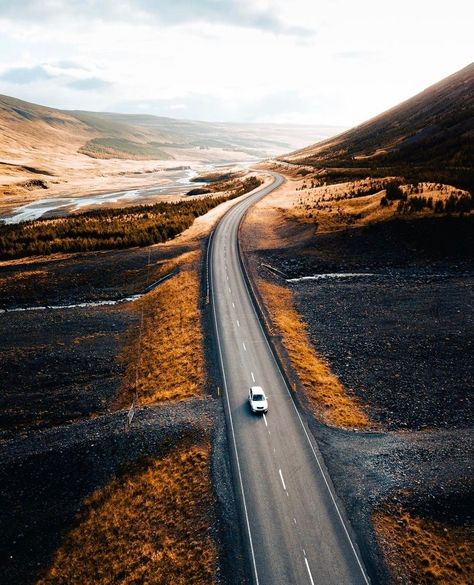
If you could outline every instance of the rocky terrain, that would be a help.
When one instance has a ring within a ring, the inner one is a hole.
[[[215,498],[214,510],[209,510],[209,516],[216,519],[211,527],[213,537],[220,545],[218,583],[242,583],[242,563],[239,559],[240,533],[229,470],[223,411],[220,402],[208,398],[165,406],[137,409],[131,425],[127,426],[127,413],[123,412],[102,416],[90,421],[56,427],[2,443],[2,458],[0,463],[1,493],[0,521],[4,528],[0,536],[2,583],[13,585],[20,583],[34,583],[48,567],[55,551],[70,528],[76,525],[85,497],[138,464],[145,457],[162,457],[187,437],[189,441],[198,442],[205,438],[212,439],[212,461],[211,466]]]

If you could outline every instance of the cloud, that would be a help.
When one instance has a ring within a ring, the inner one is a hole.
[[[347,51],[340,51],[335,53],[334,56],[339,59],[348,60],[355,60],[366,61],[369,59],[374,59],[377,55],[376,51],[363,50],[349,50]]]
[[[66,70],[88,70],[80,63],[75,61],[69,60],[61,60],[59,61],[51,64],[61,69]]]
[[[67,84],[70,88],[82,91],[88,91],[101,90],[109,87],[113,85],[112,83],[102,79],[94,77],[82,79],[72,81]]]
[[[18,67],[9,69],[0,75],[0,80],[16,84],[27,84],[50,79],[53,77],[41,64],[36,66],[28,67]]]
[[[264,6],[259,6],[252,0],[172,0],[104,0],[100,2],[88,0],[23,0],[19,11],[17,0],[0,0],[2,16],[14,21],[25,21],[41,22],[59,20],[64,18],[97,19],[109,22],[116,21],[129,23],[134,21],[149,22],[151,18],[160,23],[176,25],[199,22],[223,24],[303,37],[312,35],[314,31],[307,27],[286,24],[284,20],[278,17],[275,7],[268,3]]]

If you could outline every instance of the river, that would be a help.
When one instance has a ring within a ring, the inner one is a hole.
[[[121,203],[128,204],[132,203],[137,204],[153,203],[162,196],[187,193],[192,186],[196,187],[205,183],[192,181],[200,172],[211,172],[219,167],[223,168],[224,164],[206,164],[167,170],[163,170],[161,174],[168,182],[157,185],[120,191],[115,191],[107,193],[63,196],[59,195],[41,199],[19,207],[0,217],[0,223],[13,224],[45,217],[52,217],[60,215],[66,215],[84,209],[89,209],[93,207]],[[225,167],[244,167],[251,163],[237,163],[235,164],[226,164]]]

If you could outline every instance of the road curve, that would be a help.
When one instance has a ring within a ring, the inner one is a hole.
[[[318,449],[301,419],[271,351],[257,316],[244,279],[239,258],[238,228],[245,211],[258,200],[281,185],[284,178],[272,172],[274,182],[236,205],[222,218],[213,235],[209,252],[210,282],[218,347],[224,383],[224,398],[233,452],[235,481],[240,498],[240,502],[250,561],[248,573],[255,585],[367,585],[369,581],[352,537],[350,529],[321,466],[322,459]],[[250,385],[261,385],[269,397],[269,411],[266,418],[250,414],[246,399]]]

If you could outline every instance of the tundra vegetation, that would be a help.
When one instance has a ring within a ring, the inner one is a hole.
[[[212,585],[215,581],[217,552],[209,527],[209,514],[215,504],[210,477],[210,443],[195,444],[184,441],[162,458],[144,460],[133,469],[92,494],[85,500],[83,509],[77,518],[76,524],[65,537],[44,576],[38,581],[38,585],[85,584],[107,585],[114,582],[189,585]]]
[[[472,568],[474,564],[474,550],[472,543],[474,536],[472,525],[449,521],[434,517],[430,514],[421,515],[400,503],[396,504],[391,503],[374,513],[373,517],[378,543],[384,548],[386,561],[394,578],[396,583],[416,583],[420,585],[443,584],[467,585],[472,582]]]

